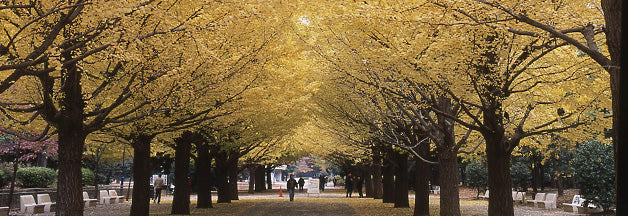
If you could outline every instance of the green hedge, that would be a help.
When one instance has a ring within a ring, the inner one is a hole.
[[[22,187],[29,188],[39,188],[48,187],[54,183],[57,175],[55,171],[49,168],[41,167],[28,167],[26,168],[22,168],[17,171],[17,176],[18,180],[22,183]]]
[[[8,170],[4,169],[0,169],[0,188],[2,188],[10,184],[11,180],[11,172]]]
[[[93,185],[94,180],[95,176],[93,172],[91,170],[86,168],[82,168],[81,170],[82,176],[82,185],[85,186],[89,185]]]
[[[615,205],[615,177],[613,148],[611,144],[605,144],[595,141],[589,141],[579,145],[574,154],[572,161],[572,165],[575,169],[575,178],[578,184],[580,191],[580,195],[586,200],[585,204],[590,202],[605,209]]]

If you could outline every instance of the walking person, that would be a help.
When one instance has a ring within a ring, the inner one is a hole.
[[[298,185],[301,192],[303,191],[303,189],[305,182],[303,178],[304,177],[300,177],[300,179],[298,181]]]
[[[297,186],[297,182],[294,178],[294,175],[292,174],[290,174],[290,178],[287,182],[287,187],[289,194],[290,201],[292,202],[294,199],[295,190]]]
[[[363,186],[363,179],[359,176],[357,176],[356,184],[356,188],[359,195],[359,198],[363,198],[362,188]]]
[[[346,177],[345,183],[345,187],[347,191],[345,196],[351,198],[351,196],[353,188],[353,178],[350,172]]]
[[[160,175],[158,177],[154,179],[153,186],[154,184],[155,195],[153,199],[154,204],[156,201],[159,205],[160,201],[162,192],[162,190],[164,186],[164,179],[162,178],[162,174],[158,174]]]

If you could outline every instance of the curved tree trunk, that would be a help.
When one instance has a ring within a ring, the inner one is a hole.
[[[191,148],[191,142],[192,136],[190,132],[184,132],[179,138],[175,139],[176,146],[175,147],[175,186],[176,190],[174,191],[172,207],[171,214],[190,214],[190,188],[188,175],[189,171]]]
[[[209,153],[209,146],[204,143],[197,145],[197,157],[195,161],[196,163],[196,172],[198,176],[198,189],[197,208],[212,208],[211,193],[210,171],[211,169],[211,157]]]
[[[132,139],[132,145],[134,149],[133,166],[132,168],[133,172],[133,178],[134,182],[132,194],[132,201],[130,215],[149,215],[150,193],[150,177],[151,173],[150,160],[150,144],[154,136],[141,135]]]
[[[430,169],[430,165],[417,158],[415,165],[415,201],[414,216],[425,216],[429,215],[429,185]],[[419,145],[418,148],[418,152],[424,157],[430,154],[429,145]]]
[[[395,177],[394,203],[394,208],[409,208],[408,185],[409,187],[408,168],[408,153],[397,153],[396,160],[398,165],[396,170]]]
[[[268,169],[265,169],[266,177],[267,188],[268,190],[272,190],[273,189],[272,186],[272,180],[271,176],[272,168],[271,170],[269,165]]]

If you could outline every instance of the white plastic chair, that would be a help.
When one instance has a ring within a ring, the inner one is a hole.
[[[513,190],[513,193],[515,193],[513,198],[513,202],[517,202],[524,203],[525,201],[525,192],[516,192],[516,194]]]
[[[85,207],[87,207],[91,206],[91,203],[96,203],[99,201],[96,199],[90,199],[88,194],[87,192],[83,192],[83,199],[85,203]]]
[[[44,211],[44,205],[37,204],[35,201],[34,197],[31,195],[21,195],[20,198],[20,212],[26,215],[30,215],[38,213],[43,213]]]
[[[44,212],[48,212],[55,211],[56,203],[51,201],[49,194],[37,194],[37,198],[38,204],[43,205],[44,205]]]
[[[124,198],[126,197],[122,196],[118,196],[116,191],[114,190],[109,190],[109,197],[112,197],[110,198],[115,199],[115,203],[120,203],[122,199],[122,202],[124,202]]]
[[[545,209],[554,209],[556,208],[556,204],[557,194],[552,193],[548,193],[544,201],[538,203],[543,203]]]
[[[545,200],[546,194],[544,193],[537,193],[534,200],[527,200],[528,203],[533,203],[533,205],[536,209],[537,207],[537,203],[541,202]]]
[[[114,199],[108,195],[110,194],[105,190],[101,190],[99,191],[100,199],[100,204],[109,205],[111,204],[111,199]]]
[[[480,195],[479,198],[486,199],[490,198],[489,197],[489,190],[486,190],[484,195]]]

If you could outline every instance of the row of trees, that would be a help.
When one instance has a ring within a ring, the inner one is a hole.
[[[332,128],[331,133],[338,135],[339,139],[366,149],[373,145],[388,146],[384,152],[399,154],[401,158],[412,155],[420,166],[438,165],[441,188],[441,215],[460,215],[457,184],[458,157],[485,157],[488,165],[489,215],[513,215],[511,167],[511,156],[521,149],[530,148],[542,153],[540,160],[550,157],[552,139],[565,138],[572,144],[592,138],[603,140],[605,129],[611,129],[610,120],[615,117],[617,86],[613,83],[618,72],[617,52],[619,27],[615,9],[620,9],[615,1],[603,1],[601,7],[595,7],[595,2],[576,1],[552,3],[540,2],[522,4],[518,1],[428,1],[417,4],[412,2],[390,3],[349,3],[334,9],[345,13],[319,19],[310,23],[310,30],[317,33],[304,34],[303,40],[311,45],[317,58],[328,68],[321,77],[329,77],[317,95],[324,128]],[[428,215],[426,193],[428,186],[425,175],[427,171],[416,171],[424,175],[416,180],[417,196],[414,215]],[[374,163],[378,167],[388,167],[376,161],[377,154],[370,150],[365,157],[373,157],[367,164]],[[406,165],[398,161],[396,165],[403,170]],[[429,160],[432,153],[437,155],[436,161]]]

